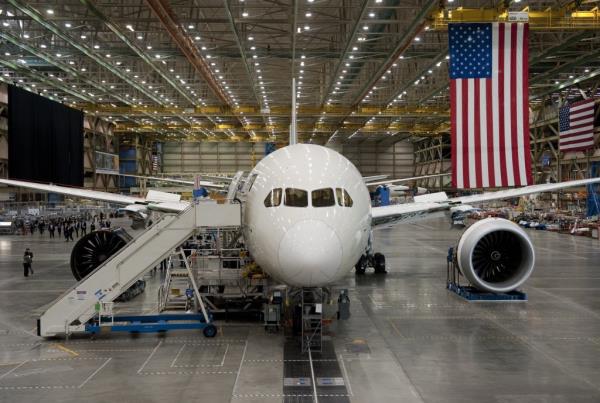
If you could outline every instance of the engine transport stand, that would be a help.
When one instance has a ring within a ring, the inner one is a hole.
[[[470,302],[484,301],[489,302],[503,301],[508,302],[526,302],[528,299],[527,294],[521,291],[515,290],[505,293],[495,293],[479,290],[471,285],[461,285],[460,282],[461,273],[458,267],[455,248],[451,247],[448,249],[447,262],[447,283],[446,288],[466,300]]]

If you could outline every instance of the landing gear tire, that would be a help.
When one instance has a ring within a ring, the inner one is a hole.
[[[210,324],[205,327],[204,326],[203,332],[204,336],[208,338],[212,338],[216,336],[217,332],[217,328],[214,325]]]
[[[367,259],[363,254],[355,266],[355,272],[357,275],[361,275],[365,274],[366,269],[368,264],[368,260]]]
[[[387,273],[385,266],[385,257],[383,254],[379,253],[375,253],[373,257],[373,263],[374,269],[376,274],[382,274]]]

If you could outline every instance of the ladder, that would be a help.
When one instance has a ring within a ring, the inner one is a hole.
[[[178,214],[165,214],[155,224],[125,246],[91,273],[53,302],[38,320],[38,335],[46,337],[77,332],[85,332],[85,325],[95,314],[95,306],[97,302],[112,302],[148,270],[154,267],[170,255],[172,251],[192,235],[196,228],[218,224],[229,225],[240,225],[240,204],[196,203]],[[192,284],[197,295],[199,294],[192,278]],[[190,269],[186,261],[186,270]]]
[[[312,288],[304,287],[302,291],[302,352],[322,352],[322,331],[323,305],[324,297],[322,288]]]
[[[159,289],[159,312],[179,310],[187,310],[190,308],[189,303],[189,299],[186,294],[186,290],[190,289],[189,275],[186,269],[174,268],[168,267],[166,273],[163,283]]]

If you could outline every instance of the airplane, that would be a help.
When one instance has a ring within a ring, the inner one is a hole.
[[[294,105],[293,105],[289,144],[265,156],[245,178],[239,199],[242,204],[242,229],[247,248],[258,265],[273,278],[287,285],[297,287],[323,287],[332,285],[344,277],[354,268],[361,275],[370,263],[379,274],[385,272],[385,257],[380,253],[374,253],[371,230],[453,212],[468,210],[472,205],[600,182],[597,178],[542,184],[459,197],[450,198],[443,192],[415,196],[413,202],[372,208],[367,185],[360,172],[345,156],[321,145],[297,143]],[[488,218],[471,225],[461,236],[457,250],[457,258],[460,271],[474,286],[484,291],[505,292],[515,289],[526,281],[534,270],[535,252],[526,232],[516,224],[504,219]],[[165,213],[179,213],[191,205],[174,194],[150,190],[144,198],[16,180],[0,179],[6,185],[103,201],[123,205],[125,210],[143,217],[150,210]],[[233,181],[229,187],[229,193],[237,187]]]
[[[385,257],[378,253],[373,253],[372,229],[413,221],[482,203],[600,182],[600,178],[596,178],[535,185],[468,196],[450,198],[443,192],[415,196],[413,202],[372,208],[367,187],[357,168],[346,157],[331,149],[313,144],[291,144],[270,154],[258,163],[247,177],[243,197],[243,233],[250,254],[265,272],[286,285],[298,287],[322,287],[334,284],[356,267],[358,273],[364,270],[368,261],[373,261],[376,272],[385,272]],[[458,248],[458,259],[461,272],[475,287],[492,292],[505,292],[519,287],[530,275],[533,270],[535,255],[529,236],[517,225],[505,219],[484,219],[471,226],[461,237]],[[120,204],[133,214],[147,214],[149,210],[165,213],[179,213],[190,205],[178,195],[150,190],[144,198],[9,179],[0,179],[1,184]]]
[[[408,195],[410,191],[414,195],[420,195],[428,193],[428,189],[419,186],[413,187],[408,186],[404,185],[396,185],[396,183],[401,182],[406,182],[438,177],[446,176],[450,176],[450,173],[444,173],[440,174],[433,174],[420,176],[409,178],[405,178],[393,180],[384,180],[376,182],[372,182],[368,183],[369,187],[374,187],[383,186],[388,188],[390,192],[390,197],[402,197]]]

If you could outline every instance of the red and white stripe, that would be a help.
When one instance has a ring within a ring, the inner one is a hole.
[[[588,149],[594,145],[594,114],[595,100],[591,98],[580,102],[572,104],[569,109],[570,129],[559,133],[559,151],[575,151]]]
[[[531,184],[531,161],[529,139],[528,78],[528,25],[520,23],[492,23],[492,78],[451,79],[451,120],[453,183],[457,188],[473,188],[523,186]]]

